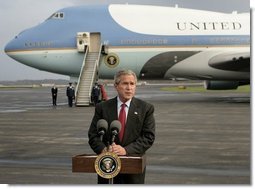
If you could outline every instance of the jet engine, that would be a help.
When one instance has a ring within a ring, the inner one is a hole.
[[[204,83],[204,87],[208,90],[228,90],[237,89],[239,85],[239,81],[205,81]]]

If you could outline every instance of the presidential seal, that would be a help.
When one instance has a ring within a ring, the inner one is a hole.
[[[111,179],[118,175],[118,174],[120,171],[121,167],[121,163],[120,159],[117,154],[110,152],[106,152],[101,154],[96,158],[95,163],[95,169],[98,175],[99,175],[104,178],[109,179]]]
[[[111,53],[106,56],[104,61],[107,66],[111,68],[112,68],[116,67],[119,63],[119,58],[116,54],[112,53]]]

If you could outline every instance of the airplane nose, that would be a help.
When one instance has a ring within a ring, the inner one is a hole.
[[[4,50],[5,54],[9,56],[11,58],[17,61],[22,63],[23,62],[22,58],[21,58],[19,53],[24,49],[24,44],[22,40],[21,41],[17,35],[15,38],[11,40],[5,45]]]
[[[4,48],[4,52],[9,56],[10,56],[10,52],[13,50],[12,46],[13,46],[11,41],[7,43]]]
[[[5,45],[4,50],[4,52],[7,54],[10,49],[10,42],[9,42]]]
[[[12,40],[10,41],[5,45],[4,50],[7,55],[10,55],[8,54],[16,49],[17,50],[18,49],[17,42],[17,36]]]
[[[26,48],[25,43],[26,45],[25,40],[26,42],[27,38],[32,36],[30,32],[29,34],[28,31],[31,29],[27,29],[23,31],[22,31],[6,44],[4,50],[7,55],[8,55],[12,52],[20,50],[24,50]]]

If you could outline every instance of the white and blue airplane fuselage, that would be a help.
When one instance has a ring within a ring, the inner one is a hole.
[[[92,33],[95,32],[100,33],[101,41],[107,48],[107,52],[99,63],[99,78],[112,78],[116,71],[124,68],[133,70],[139,78],[150,79],[168,79],[176,77],[217,81],[235,81],[248,82],[250,79],[250,14],[246,13],[238,14],[234,12],[230,14],[170,7],[151,6],[139,5],[106,5],[104,6],[84,6],[64,8],[58,11],[45,21],[37,26],[26,30],[22,32],[6,45],[5,52],[11,57],[19,62],[38,69],[77,78],[79,76],[85,54],[77,52],[77,33],[82,32]],[[108,56],[113,56],[114,60],[112,61]]]

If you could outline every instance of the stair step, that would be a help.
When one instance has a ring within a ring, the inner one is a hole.
[[[96,80],[93,78],[93,74],[95,78],[96,77],[96,73],[95,75],[96,70],[95,70],[96,64],[96,63],[99,59],[98,55],[100,56],[99,52],[89,52],[87,55],[87,56],[83,63],[84,64],[83,69],[84,70],[81,70],[79,87],[78,85],[77,88],[79,91],[77,92],[76,103],[77,106],[88,106],[90,103],[91,88],[92,88],[91,84],[93,85],[92,81]],[[94,69],[95,71],[94,73]]]

